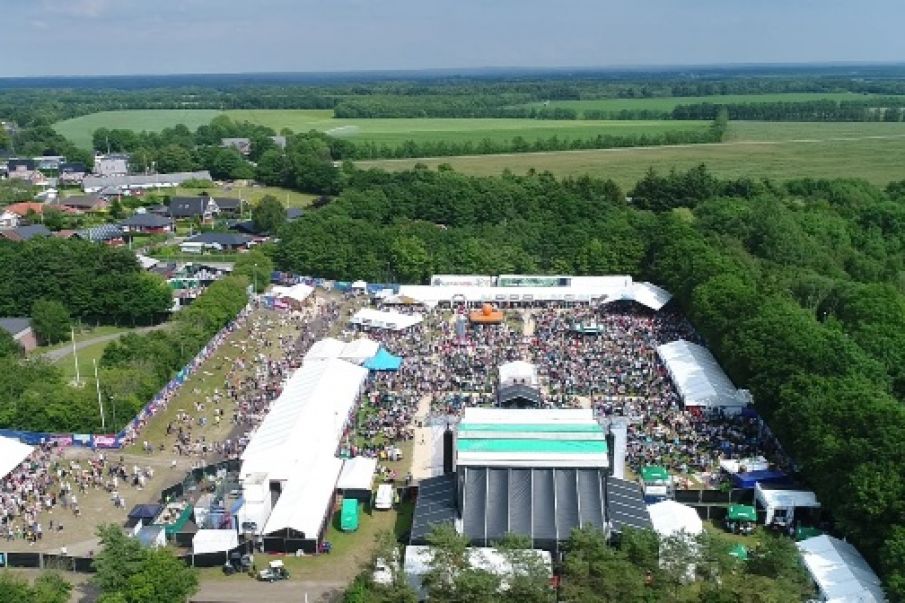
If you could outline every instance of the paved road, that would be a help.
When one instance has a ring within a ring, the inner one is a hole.
[[[235,575],[229,578],[205,580],[200,583],[200,588],[197,594],[190,598],[191,603],[246,603],[250,601],[265,601],[269,603],[305,603],[333,603],[341,600],[346,583],[336,582],[317,582],[294,580],[283,581],[274,583],[258,582],[242,575]]]
[[[96,344],[112,341],[129,332],[140,333],[163,329],[168,327],[170,323],[161,323],[161,324],[149,327],[143,327],[134,330],[100,336],[75,343],[76,350],[80,350]],[[58,349],[45,353],[42,357],[49,362],[54,363],[67,356],[72,354],[74,347],[70,344]]]

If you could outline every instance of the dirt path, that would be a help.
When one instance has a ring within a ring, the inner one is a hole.
[[[144,333],[164,329],[170,327],[168,322],[153,326],[139,328],[134,330],[100,336],[75,343],[76,351],[101,343],[113,341],[128,333]],[[72,354],[73,350],[72,344],[46,353],[42,356],[48,363],[54,363]]]
[[[414,420],[415,424],[415,436],[412,455],[411,472],[415,480],[425,479],[434,476],[434,429],[428,422],[430,410],[431,395],[426,395],[421,398]]]
[[[265,601],[269,603],[316,603],[340,601],[346,584],[341,582],[318,582],[290,580],[272,583],[258,582],[237,574],[228,580],[213,580],[201,582],[199,592],[189,600],[194,603],[245,603],[249,601]]]

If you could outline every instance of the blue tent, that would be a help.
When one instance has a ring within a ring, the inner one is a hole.
[[[368,369],[374,371],[394,371],[399,370],[402,362],[402,358],[391,354],[382,346],[376,355],[364,362],[363,366]]]
[[[742,489],[753,489],[756,483],[768,483],[779,484],[788,483],[789,479],[787,475],[781,471],[775,470],[761,470],[759,471],[753,471],[745,473],[739,473],[732,476],[734,487]]]

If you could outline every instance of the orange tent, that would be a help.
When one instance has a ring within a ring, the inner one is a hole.
[[[497,309],[488,303],[483,304],[481,309],[473,311],[469,313],[469,318],[472,323],[483,324],[500,324],[503,320],[503,312]]]

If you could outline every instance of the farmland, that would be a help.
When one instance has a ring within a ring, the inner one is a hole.
[[[392,170],[409,168],[417,162],[433,167],[445,163],[464,173],[483,175],[497,174],[506,168],[521,174],[529,169],[548,170],[559,176],[589,174],[613,179],[625,188],[629,187],[651,167],[661,171],[689,168],[704,162],[719,177],[766,177],[782,180],[804,177],[831,178],[840,176],[840,170],[880,185],[905,177],[900,158],[905,156],[905,123],[769,123],[746,122],[730,124],[728,142],[717,144],[557,152],[541,153],[358,162],[359,167],[379,167]]]
[[[130,129],[136,131],[159,131],[182,123],[192,130],[207,123],[221,112],[214,110],[128,110],[126,111],[104,111],[62,121],[53,125],[56,130],[79,147],[91,149],[92,135],[95,130],[102,127],[110,129]]]
[[[533,103],[528,106],[573,109],[580,113],[586,110],[615,111],[628,110],[670,111],[678,105],[702,103],[725,104],[751,103],[795,102],[822,100],[844,101],[862,99],[872,95],[857,94],[849,92],[839,92],[835,93],[783,93],[679,97],[625,98],[590,99],[586,100],[557,100],[546,103]]]

